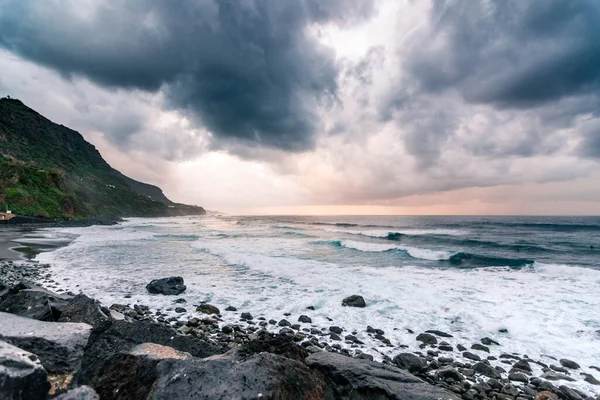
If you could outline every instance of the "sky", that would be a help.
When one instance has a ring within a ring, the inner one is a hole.
[[[600,215],[600,2],[593,0],[203,0],[0,0],[0,94],[17,98],[55,122],[79,131],[113,167],[136,179],[160,186],[170,199],[233,214],[509,214]]]

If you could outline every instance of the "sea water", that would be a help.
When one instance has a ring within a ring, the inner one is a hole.
[[[386,355],[392,357],[400,352],[398,345],[408,345],[410,350],[417,350],[416,334],[429,329],[443,330],[454,336],[446,340],[453,345],[460,343],[468,347],[487,335],[502,344],[492,351],[496,357],[502,352],[524,354],[548,364],[559,364],[550,357],[573,359],[582,365],[582,371],[599,375],[588,366],[600,364],[600,217],[258,217],[203,216],[153,219],[131,218],[117,225],[46,230],[56,240],[73,240],[70,245],[38,255],[38,261],[52,264],[51,271],[64,290],[81,291],[106,303],[144,304],[163,311],[174,306],[173,297],[148,294],[144,286],[152,279],[176,275],[184,278],[187,289],[180,297],[187,299],[187,313],[176,315],[183,319],[197,314],[193,305],[205,301],[220,307],[225,321],[236,322],[240,313],[223,312],[227,306],[232,305],[257,317],[279,320],[288,312],[293,324],[301,314],[309,315],[317,327],[340,326],[366,343],[362,350],[380,360]],[[383,330],[395,347],[387,347],[366,334],[366,325]],[[368,304],[366,308],[341,307],[341,299],[354,294],[362,295]],[[598,392],[598,388],[579,382],[572,385]]]

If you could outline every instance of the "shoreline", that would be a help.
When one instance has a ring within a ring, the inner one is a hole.
[[[466,399],[475,394],[457,383],[469,382],[470,386],[478,385],[482,381],[501,382],[503,386],[512,385],[505,390],[512,392],[511,387],[515,388],[521,398],[527,398],[537,388],[532,386],[532,382],[557,391],[559,387],[577,390],[587,386],[583,382],[598,382],[593,375],[584,375],[578,370],[566,368],[559,360],[549,356],[542,359],[532,359],[522,354],[502,352],[502,346],[490,338],[482,338],[481,343],[460,343],[448,333],[438,331],[414,332],[421,345],[419,350],[393,344],[385,337],[385,333],[376,327],[366,326],[368,336],[380,342],[382,346],[396,348],[396,357],[382,355],[381,360],[384,364],[402,367],[430,384],[439,386],[452,391]],[[132,320],[146,321],[175,328],[182,334],[203,337],[230,349],[246,343],[259,332],[265,331],[290,339],[304,348],[316,352],[322,351],[339,353],[359,359],[374,360],[372,354],[356,336],[358,332],[346,330],[343,326],[314,326],[310,318],[310,309],[303,315],[284,314],[278,321],[250,315],[253,310],[235,309],[219,310],[209,304],[204,303],[191,305],[185,302],[185,292],[178,296],[172,296],[173,306],[163,310],[144,304],[128,304],[104,305]],[[61,278],[45,273],[50,266],[33,262],[24,262],[27,266],[27,278],[60,294],[66,292],[56,280]],[[448,380],[439,380],[439,374],[447,369],[455,371]],[[580,391],[581,399],[594,398]],[[232,314],[238,320],[234,323],[230,322]]]

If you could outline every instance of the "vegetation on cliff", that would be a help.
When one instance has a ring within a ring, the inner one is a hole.
[[[205,213],[203,208],[174,203],[165,197],[160,188],[139,182],[125,176],[111,167],[102,157],[95,147],[89,143],[77,132],[48,120],[18,100],[3,98],[0,102],[0,210],[7,208],[20,215],[79,219],[105,217],[140,216],[161,216]]]

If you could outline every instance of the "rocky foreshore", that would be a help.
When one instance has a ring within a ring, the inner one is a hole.
[[[450,333],[434,330],[414,333],[421,348],[412,350],[391,342],[378,327],[365,326],[365,332],[349,331],[341,326],[316,326],[312,323],[310,306],[303,315],[284,315],[278,320],[252,315],[250,310],[238,310],[233,305],[222,311],[208,303],[190,305],[185,299],[185,283],[177,277],[150,282],[146,290],[173,296],[173,308],[158,311],[141,304],[113,304],[107,307],[84,295],[66,292],[47,271],[48,266],[35,263],[0,263],[0,399],[177,399],[181,398],[218,399],[266,398],[281,399],[531,399],[599,400],[600,396],[581,391],[600,382],[571,359],[534,359],[524,355],[503,352],[501,342],[487,337],[469,345],[458,343]],[[373,357],[377,349],[370,349],[358,338],[366,336],[384,346],[397,350],[393,356]],[[365,307],[365,299],[358,295],[339,300],[345,307]],[[586,370],[600,370],[599,366],[585,366]]]

